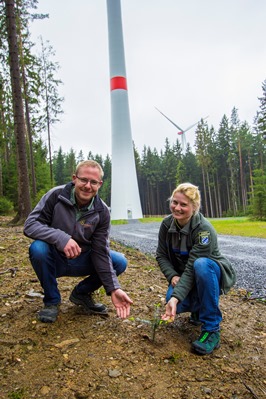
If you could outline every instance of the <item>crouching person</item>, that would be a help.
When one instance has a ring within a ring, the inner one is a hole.
[[[38,314],[39,320],[43,322],[54,322],[58,315],[61,298],[56,279],[63,276],[80,277],[87,276],[75,286],[69,298],[74,304],[82,306],[89,313],[107,315],[107,307],[100,303],[94,303],[93,292],[103,285],[107,294],[110,295],[118,316],[122,318],[128,317],[132,301],[126,293],[121,289],[117,276],[124,272],[127,265],[127,261],[123,254],[109,250],[110,213],[107,206],[98,195],[98,191],[102,184],[103,171],[100,165],[92,159],[79,163],[73,176],[72,181],[65,185],[56,187],[47,192],[29,215],[24,226],[24,234],[34,240],[30,246],[29,253],[30,260],[44,292],[44,307]]]
[[[184,312],[191,312],[190,320],[192,324],[201,325],[201,334],[192,344],[192,348],[198,353],[203,355],[212,353],[214,349],[220,347],[220,324],[222,320],[222,316],[219,306],[219,297],[221,293],[227,293],[236,281],[235,273],[229,261],[220,253],[215,230],[205,217],[199,212],[200,206],[200,193],[197,187],[189,183],[182,183],[174,190],[170,199],[170,208],[171,214],[161,222],[156,258],[160,268],[169,283],[166,299],[166,310],[162,316],[162,320],[174,320],[176,314]]]

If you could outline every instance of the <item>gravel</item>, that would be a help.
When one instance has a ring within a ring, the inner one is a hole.
[[[237,280],[236,287],[245,289],[255,297],[266,297],[266,239],[224,235],[218,235],[218,240],[221,252],[230,260],[237,274]],[[112,239],[125,245],[139,250],[143,253],[155,256],[160,222],[144,223],[131,220],[129,224],[121,225],[112,225],[110,235]]]

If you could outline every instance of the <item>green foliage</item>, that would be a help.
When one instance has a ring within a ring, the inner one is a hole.
[[[33,208],[34,208],[43,196],[48,190],[44,189],[43,189],[39,191],[38,190],[36,197],[33,201],[32,204]]]
[[[36,180],[36,187],[37,193],[41,191],[44,192],[48,191],[51,187],[50,173],[49,164],[47,161],[47,156],[48,152],[46,147],[41,139],[39,139],[34,142],[33,148],[34,150],[34,164]],[[39,194],[38,197],[40,197]]]
[[[202,178],[201,177],[201,171],[197,161],[197,159],[191,150],[190,146],[188,144],[186,151],[186,152],[182,158],[178,163],[177,167],[176,184],[177,185],[183,182],[190,182],[193,184],[201,185]]]
[[[254,171],[253,183],[254,181],[254,190],[253,195],[251,198],[251,209],[253,217],[256,219],[262,220],[266,220],[266,175],[264,171],[260,169],[258,169]]]
[[[99,193],[103,201],[110,207],[111,201],[111,160],[109,156],[107,155],[106,159],[104,161],[101,156],[96,155],[95,158],[92,154],[90,158],[96,160],[101,165],[104,172],[103,184],[100,189]]]
[[[265,80],[262,84],[262,96],[259,98],[260,102],[260,109],[258,113],[258,121],[257,119],[258,124],[258,128],[261,133],[263,136],[263,137],[265,141],[266,127],[266,78]]]
[[[8,396],[9,399],[24,399],[25,397],[25,391],[22,387],[21,389],[15,390],[9,393]]]
[[[39,72],[41,79],[40,96],[41,100],[40,104],[42,113],[41,114],[41,119],[40,119],[43,123],[43,129],[41,130],[49,129],[49,127],[60,121],[59,117],[63,112],[62,105],[64,98],[60,96],[59,91],[60,85],[62,85],[62,81],[57,77],[60,68],[58,63],[53,60],[55,52],[49,41],[44,42],[41,36],[40,39],[40,53],[38,54],[38,58],[40,67]]]
[[[65,175],[70,181],[74,172],[75,173],[77,162],[76,164],[76,159],[74,150],[71,148],[69,153],[66,155],[65,160],[65,166],[64,164],[65,170]]]
[[[66,158],[65,154],[63,154],[62,148],[60,145],[57,155],[54,159],[53,167],[54,171],[54,175],[55,185],[60,185],[64,184],[68,181],[71,180],[70,177],[66,177],[65,174],[65,158]]]
[[[173,353],[168,357],[167,358],[169,362],[169,363],[174,364],[178,363],[179,360],[182,359],[182,355],[178,353]]]
[[[7,215],[13,212],[14,208],[12,202],[6,198],[4,197],[0,197],[0,215]]]
[[[15,156],[13,144],[10,149],[10,153],[9,156],[8,161],[3,164],[2,172],[3,174],[3,193],[4,197],[8,198],[14,205],[16,207],[18,202],[18,198],[17,191],[18,184],[17,169],[15,161]]]

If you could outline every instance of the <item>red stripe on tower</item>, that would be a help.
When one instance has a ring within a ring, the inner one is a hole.
[[[127,90],[127,81],[125,77],[119,76],[118,76],[111,78],[110,82],[111,90],[111,91],[114,90],[120,89]]]

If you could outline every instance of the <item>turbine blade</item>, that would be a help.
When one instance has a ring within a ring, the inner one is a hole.
[[[171,123],[183,133],[183,129],[181,128],[176,124],[169,118],[164,114],[157,108],[155,106],[155,109],[159,112]]]
[[[200,121],[201,119],[204,120],[208,118],[209,116],[204,117],[206,118],[201,118],[199,121],[194,124],[190,126],[186,129],[183,131],[185,132],[189,130],[193,127],[197,125]]]
[[[184,130],[184,132],[186,132],[192,128],[193,127],[197,125],[199,121],[195,123]]]

